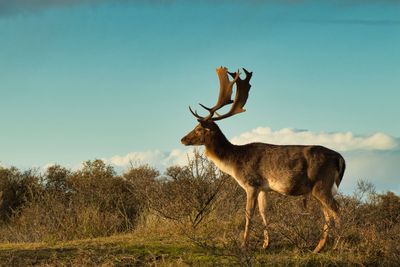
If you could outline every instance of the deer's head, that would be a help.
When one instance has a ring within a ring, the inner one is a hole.
[[[216,71],[219,78],[220,86],[220,90],[217,103],[214,107],[209,108],[201,104],[199,105],[209,112],[208,116],[203,117],[189,107],[190,112],[196,117],[199,123],[194,129],[181,139],[182,144],[187,145],[204,145],[215,139],[217,137],[222,134],[215,121],[223,119],[245,111],[243,108],[247,100],[251,85],[249,83],[252,73],[243,68],[246,75],[245,79],[242,80],[239,76],[240,74],[239,69],[237,72],[233,73],[228,72],[227,68],[223,67],[218,67]],[[230,110],[225,114],[221,115],[217,113],[217,110],[232,103]],[[231,101],[233,86],[236,83],[236,92],[235,99]],[[229,80],[228,73],[233,79],[234,80]]]
[[[208,121],[199,121],[199,124],[190,132],[181,139],[182,144],[187,145],[185,146],[194,145],[204,145],[208,143],[216,137],[220,132],[220,131],[216,123],[211,120],[206,120]]]

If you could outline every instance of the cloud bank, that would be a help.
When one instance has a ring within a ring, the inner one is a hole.
[[[243,133],[237,137],[231,139],[232,143],[237,144],[243,144],[253,142],[261,142],[277,144],[294,144],[307,145],[312,144],[317,145],[321,145],[340,151],[365,150],[391,150],[395,149],[400,145],[397,139],[383,133],[377,133],[367,136],[357,136],[350,132],[321,133],[317,133],[305,130],[299,130],[288,128],[275,131],[268,127],[259,127],[251,131]]]
[[[5,164],[0,161],[0,168],[9,168],[9,166]]]
[[[159,150],[151,150],[139,152],[131,152],[123,156],[117,155],[105,160],[105,161],[110,163],[117,167],[124,168],[143,164],[147,164],[155,167],[163,171],[169,166],[178,165],[182,166],[188,164],[188,158],[194,153],[190,150],[180,150],[176,149],[169,152],[163,152]]]

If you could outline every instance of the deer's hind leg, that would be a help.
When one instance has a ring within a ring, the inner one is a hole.
[[[322,233],[318,244],[313,251],[313,253],[319,253],[325,245],[326,241],[327,241],[329,228],[330,222],[331,221],[327,209],[323,206],[325,205],[321,204],[321,208],[323,213],[325,222],[324,224]]]
[[[333,197],[331,190],[331,186],[325,186],[320,180],[314,187],[312,191],[312,195],[319,201],[324,216],[325,222],[323,227],[323,231],[319,242],[313,252],[318,253],[324,246],[327,240],[328,236],[328,232],[331,225],[331,219],[333,218],[336,227],[339,227],[340,223],[338,212],[338,206],[336,201]]]

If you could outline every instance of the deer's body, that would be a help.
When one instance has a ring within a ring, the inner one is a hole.
[[[268,191],[274,191],[286,195],[301,195],[310,194],[320,202],[325,221],[321,238],[313,252],[318,252],[322,249],[326,242],[331,219],[339,226],[338,207],[337,203],[333,197],[342,179],[345,168],[345,162],[342,156],[338,153],[322,146],[282,145],[277,145],[261,143],[252,143],[244,145],[233,145],[227,139],[214,121],[225,118],[244,111],[243,107],[246,102],[250,86],[249,82],[252,74],[244,69],[247,78],[243,80],[239,78],[239,73],[228,73],[235,79],[229,82],[227,69],[221,67],[216,70],[220,80],[220,93],[217,104],[211,108],[200,105],[211,113],[206,117],[202,117],[190,109],[193,115],[197,117],[200,123],[180,141],[185,145],[205,145],[205,155],[222,171],[232,176],[246,192],[247,199],[246,204],[246,223],[243,241],[244,246],[247,242],[251,220],[255,207],[258,201],[259,211],[265,227],[263,248],[269,245],[269,239],[267,230],[266,205],[266,195]],[[222,107],[232,103],[230,111],[226,114],[213,117],[215,112]],[[233,83],[237,85],[235,101],[230,100]]]
[[[343,159],[338,153],[322,146],[279,145],[260,143],[251,143],[244,145],[237,145],[227,144],[223,150],[219,149],[213,149],[213,146],[206,145],[206,150],[205,155],[222,171],[235,178],[242,188],[246,189],[249,186],[255,186],[267,191],[271,190],[286,195],[303,195],[311,192],[313,186],[318,179],[318,174],[322,173],[326,169],[335,170],[337,177],[336,181],[332,181],[332,186],[331,191],[335,194],[336,189],[340,183],[341,177],[338,176],[342,171]]]

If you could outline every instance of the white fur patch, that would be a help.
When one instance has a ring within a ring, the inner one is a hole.
[[[286,184],[279,182],[274,182],[268,181],[269,183],[269,188],[274,191],[282,194],[285,195],[288,193],[287,190],[287,186],[284,185]]]
[[[244,182],[236,177],[236,173],[234,168],[230,165],[223,161],[219,158],[215,156],[215,155],[211,153],[207,153],[207,150],[205,155],[206,155],[208,159],[212,161],[221,171],[233,177],[239,184],[243,189],[244,187]]]
[[[234,177],[235,175],[234,169],[230,166],[221,160],[219,158],[209,154],[207,155],[206,155],[221,171],[225,173]]]
[[[338,190],[338,188],[335,182],[334,182],[332,187],[331,190],[333,196],[335,196],[337,194]]]

